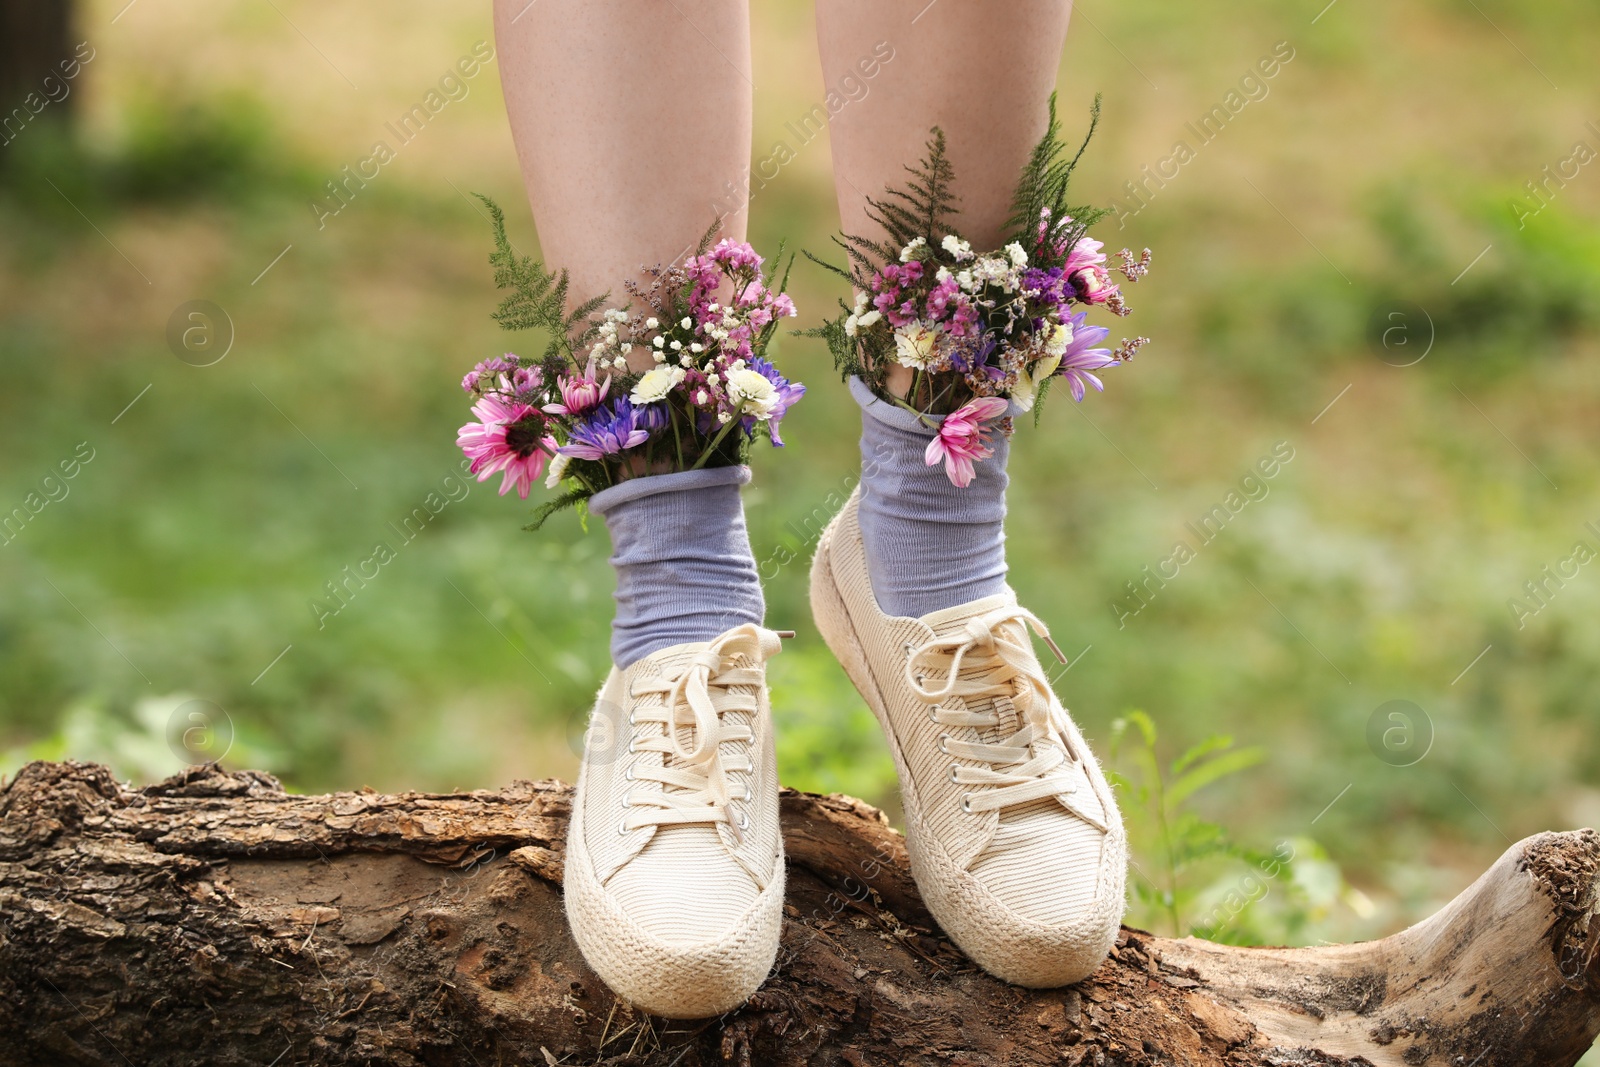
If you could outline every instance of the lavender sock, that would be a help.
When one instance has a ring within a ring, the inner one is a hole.
[[[724,467],[631,479],[593,495],[588,509],[604,519],[614,547],[611,559],[617,578],[611,645],[613,663],[621,670],[654,652],[676,644],[710,640],[743,623],[761,624],[766,610],[745,524],[739,487],[751,480],[748,467]]]
[[[997,432],[991,435],[992,457],[974,463],[976,475],[966,488],[957,488],[948,479],[942,463],[928,467],[923,454],[935,431],[904,409],[878,399],[859,378],[852,378],[848,386],[862,410],[860,525],[872,587],[881,609],[888,615],[916,617],[1002,592],[1007,574],[1004,543],[1007,438]]]

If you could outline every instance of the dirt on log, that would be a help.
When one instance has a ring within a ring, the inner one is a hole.
[[[1111,956],[1091,978],[1070,988],[1038,992],[1005,985],[976,970],[940,933],[917,896],[901,839],[879,812],[852,798],[784,792],[781,808],[790,870],[782,948],[772,978],[743,1009],[710,1021],[666,1023],[619,1003],[584,964],[566,929],[559,885],[571,790],[564,783],[519,781],[496,793],[291,796],[269,774],[202,767],[145,789],[126,788],[98,764],[34,762],[0,791],[0,1067],[349,1064],[870,1065],[1252,1065],[1335,1064],[1559,1067],[1576,1063],[1600,1030],[1600,836],[1591,830],[1537,835],[1518,844],[1439,915],[1383,941],[1312,949],[1242,949],[1124,929]]]

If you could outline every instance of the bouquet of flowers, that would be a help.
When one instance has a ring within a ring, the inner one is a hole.
[[[807,256],[850,281],[857,293],[853,306],[841,303],[842,314],[810,334],[826,340],[844,377],[859,376],[879,397],[918,414],[939,431],[926,453],[929,466],[943,459],[952,482],[963,487],[973,478],[972,461],[989,455],[986,424],[999,420],[1001,433],[1012,432],[1006,412],[1035,410],[1053,380],[1064,378],[1075,400],[1082,402],[1088,387],[1104,390],[1098,373],[1129,360],[1148,338],[1125,340],[1114,350],[1099,346],[1110,330],[1086,323],[1089,309],[1097,305],[1120,317],[1130,313],[1112,271],[1133,283],[1147,272],[1152,253],[1147,249],[1137,258],[1125,248],[1110,269],[1101,242],[1087,236],[1088,227],[1110,212],[1070,205],[1066,199],[1070,176],[1099,120],[1099,99],[1095,101],[1088,134],[1074,156],[1067,159],[1051,97],[1047,131],[1034,150],[1018,182],[1002,249],[976,253],[948,222],[957,213],[944,137],[937,127],[906,188],[889,190],[884,201],[869,199],[869,215],[889,236],[879,242],[854,234],[835,239],[849,257],[845,269]],[[909,368],[909,384],[897,392],[889,387],[891,367]]]
[[[630,281],[628,291],[642,307],[604,308],[607,297],[597,297],[567,312],[568,278],[512,251],[499,206],[483,197],[492,215],[497,250],[491,257],[498,287],[511,290],[494,317],[508,329],[542,328],[551,338],[539,359],[509,353],[480,362],[461,380],[476,420],[460,428],[458,442],[480,482],[502,472],[501,496],[514,488],[523,500],[542,473],[547,488],[563,491],[540,508],[528,529],[536,529],[551,515],[629,477],[743,463],[754,440],[762,436],[781,448],[780,421],[806,388],[785,378],[765,356],[781,319],[797,314],[792,299],[783,292],[788,272],[776,285],[749,244],[724,239],[712,245],[714,226],[683,266],[647,269],[648,288]]]

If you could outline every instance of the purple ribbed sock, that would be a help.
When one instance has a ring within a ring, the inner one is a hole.
[[[941,463],[927,466],[923,453],[935,432],[909,411],[876,398],[859,378],[850,379],[850,391],[862,409],[860,525],[872,587],[882,610],[889,615],[916,617],[1002,592],[1007,576],[1004,543],[1007,438],[997,432],[991,435],[992,457],[975,462],[975,477],[964,489],[951,484]]]
[[[614,547],[611,559],[617,578],[611,646],[613,662],[620,670],[661,649],[683,643],[711,640],[744,622],[762,624],[766,609],[745,525],[739,488],[751,480],[748,467],[724,467],[631,479],[593,495],[588,509],[604,519]]]

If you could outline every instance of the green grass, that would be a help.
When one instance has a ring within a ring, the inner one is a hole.
[[[1233,124],[1109,242],[1157,251],[1127,327],[1156,341],[1079,409],[1057,393],[1041,425],[1017,433],[1008,541],[1016,583],[1074,662],[1056,686],[1102,752],[1117,718],[1141,707],[1160,728],[1158,765],[1221,733],[1262,759],[1189,798],[1194,823],[1223,827],[1231,848],[1194,873],[1189,904],[1204,915],[1282,841],[1299,842],[1294,888],[1242,914],[1236,936],[1254,940],[1364,937],[1429,912],[1517,837],[1600,819],[1594,697],[1600,672],[1600,561],[1583,567],[1520,627],[1507,602],[1582,539],[1600,549],[1593,429],[1596,421],[1600,171],[1586,171],[1521,231],[1504,205],[1583,134],[1582,118],[1469,6],[1438,2],[1396,11],[1360,8],[1255,4],[1233,20],[1145,3],[1086,12],[1128,58],[1080,21],[1063,64],[1063,115],[1105,89],[1108,115],[1076,188],[1108,200],[1280,38],[1294,40],[1298,56]],[[535,244],[491,77],[320,231],[306,202],[401,104],[488,27],[446,24],[424,63],[318,111],[292,106],[296,84],[237,85],[304,41],[263,24],[239,51],[240,77],[213,70],[169,85],[152,56],[108,53],[88,72],[106,81],[87,128],[119,131],[93,151],[43,137],[23,142],[0,201],[0,515],[24,501],[84,441],[95,457],[0,550],[0,771],[35,756],[99,758],[140,779],[176,766],[164,734],[191,699],[224,709],[237,761],[269,767],[297,789],[485,786],[576,769],[573,741],[605,668],[610,585],[604,535],[561,515],[537,536],[519,531],[531,508],[458,480],[459,374],[476,359],[521,344],[493,326],[488,225],[461,192],[485,192],[507,206],[518,246]],[[785,782],[893,804],[893,773],[874,722],[809,624],[804,571],[815,532],[851,485],[856,415],[819,342],[785,337],[779,355],[811,388],[784,426],[790,449],[760,455],[748,509],[755,552],[769,567],[769,622],[801,631],[771,668]],[[755,201],[753,240],[823,250],[835,219],[825,146],[809,145]],[[798,3],[757,15],[757,61],[797,75],[758,79],[758,156],[814,91],[790,43],[806,12]],[[1582,7],[1561,18],[1485,1],[1483,8],[1558,85],[1583,85]],[[197,297],[227,308],[237,336],[226,359],[202,369],[167,350],[167,317]],[[1386,764],[1368,745],[1368,720],[1389,700],[1412,701],[1432,723],[1432,749],[1412,766]],[[1294,453],[1209,544],[1186,527],[1223,501],[1281,441]],[[1182,540],[1196,555],[1123,624],[1111,605]],[[381,541],[394,556],[320,624],[313,603]],[[817,323],[840,294],[819,270],[796,269],[802,328]],[[394,529],[433,493],[446,502],[410,540]],[[1416,347],[1382,345],[1397,320]],[[310,7],[295,20],[318,36]]]

